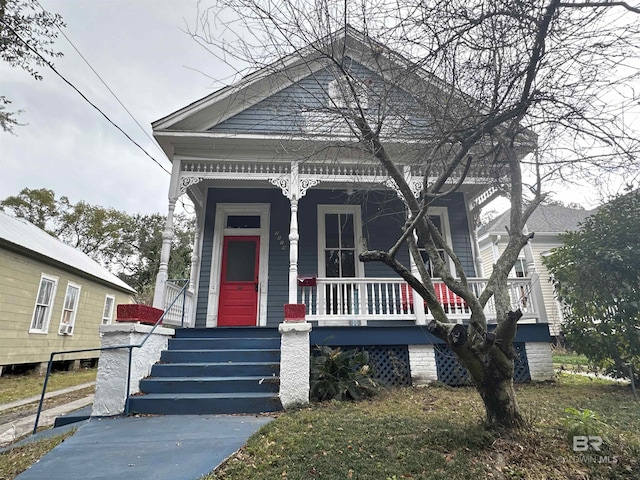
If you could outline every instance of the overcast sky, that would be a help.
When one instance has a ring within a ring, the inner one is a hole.
[[[24,187],[53,189],[58,196],[66,195],[73,203],[83,200],[89,203],[136,213],[166,212],[169,176],[47,67],[38,67],[44,79],[38,82],[21,70],[0,61],[1,93],[13,102],[9,107],[25,111],[18,118],[25,126],[15,127],[15,136],[0,131],[0,199],[19,193]],[[150,136],[152,122],[220,88],[207,77],[224,78],[229,70],[181,30],[186,22],[195,21],[197,0],[38,0],[45,9],[62,15],[67,25],[64,32]],[[128,115],[64,38],[59,36],[56,47],[65,54],[54,62],[57,69],[148,152],[170,171],[170,162]]]
[[[44,79],[37,82],[25,72],[0,61],[0,92],[13,102],[9,107],[24,110],[18,121],[27,125],[15,127],[15,135],[0,131],[0,199],[17,194],[24,188],[50,188],[59,196],[66,195],[72,203],[83,200],[89,203],[136,213],[166,212],[169,176],[47,67],[38,68]],[[211,78],[227,81],[232,71],[183,32],[186,22],[193,25],[197,14],[197,0],[39,0],[45,9],[62,15],[67,25],[64,32],[150,136],[152,122],[209,94],[223,85]],[[131,119],[65,39],[60,35],[56,46],[65,56],[55,60],[55,68],[170,171],[170,164],[162,152]],[[580,202],[591,208],[600,202],[591,190],[555,188],[561,193],[555,197],[568,202]]]

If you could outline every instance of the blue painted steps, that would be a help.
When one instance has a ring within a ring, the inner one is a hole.
[[[280,338],[277,329],[260,327],[239,327],[237,328],[185,329],[176,330],[175,337],[170,339],[168,349],[162,353],[160,361],[152,367],[151,376],[139,382],[141,393],[131,396],[129,400],[130,413],[151,414],[227,414],[272,412],[282,409],[278,396],[279,384]]]

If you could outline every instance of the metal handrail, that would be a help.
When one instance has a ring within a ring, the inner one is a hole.
[[[37,413],[32,434],[37,433],[37,429],[44,401],[47,386],[52,367],[54,356],[65,354],[98,351],[107,351],[126,348],[129,350],[125,406],[124,414],[128,416],[129,410],[130,383],[132,356],[132,348],[139,348],[143,347],[149,337],[153,334],[155,330],[161,323],[168,311],[181,296],[185,295],[188,287],[188,282],[182,288],[178,295],[173,300],[140,343],[116,346],[94,348],[73,350],[51,352]],[[183,311],[185,307],[183,302]]]

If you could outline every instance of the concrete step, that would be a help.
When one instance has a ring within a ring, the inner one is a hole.
[[[151,393],[153,394],[131,396],[129,405],[131,413],[173,415],[233,414],[244,413],[257,413],[278,411],[282,409],[278,396],[271,393],[221,393],[217,394],[203,393],[173,394],[165,394]]]
[[[262,338],[281,338],[277,328],[269,327],[220,327],[216,328],[198,328],[176,329],[175,338]]]
[[[92,410],[92,406],[88,406],[78,410],[62,415],[56,418],[54,424],[54,428],[56,428],[67,425],[80,422],[89,419],[91,415]]]
[[[162,352],[160,361],[167,363],[212,363],[235,362],[279,362],[280,358],[280,349],[227,349],[225,350],[166,350]]]
[[[236,393],[240,392],[273,393],[277,393],[279,385],[279,377],[275,376],[248,376],[244,377],[175,377],[153,378],[143,379],[140,383],[140,390],[145,393]]]
[[[279,363],[273,362],[224,362],[220,363],[204,362],[197,363],[160,363],[152,366],[151,377],[193,377],[258,376],[268,377],[279,374]]]
[[[173,338],[169,339],[168,350],[211,350],[235,348],[248,349],[246,348],[269,349],[280,349],[280,338],[272,337],[274,338],[207,338],[194,337],[192,338]]]

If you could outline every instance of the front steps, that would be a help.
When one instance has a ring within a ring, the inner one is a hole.
[[[278,396],[279,384],[280,336],[277,329],[245,327],[241,328],[177,329],[175,336],[169,340],[168,350],[162,352],[161,361],[153,366],[149,377],[140,382],[140,393],[129,397],[129,409],[130,413],[175,415],[260,413],[282,410]]]

